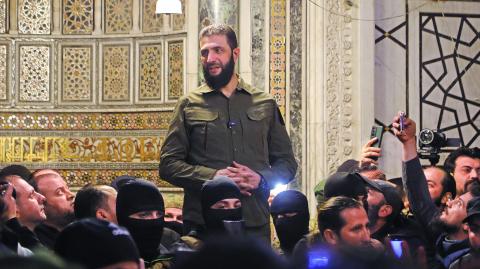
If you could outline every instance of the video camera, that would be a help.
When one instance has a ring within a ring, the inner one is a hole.
[[[432,165],[436,165],[439,161],[440,157],[438,153],[445,152],[444,148],[449,147],[458,147],[462,144],[459,138],[447,138],[445,134],[438,131],[425,128],[420,131],[419,136],[419,146],[420,148],[418,152],[420,158],[424,159],[428,159]]]

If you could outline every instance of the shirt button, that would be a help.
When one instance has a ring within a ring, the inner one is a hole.
[[[232,134],[236,134],[236,131],[232,131]]]
[[[235,147],[234,149],[235,153],[237,150]]]

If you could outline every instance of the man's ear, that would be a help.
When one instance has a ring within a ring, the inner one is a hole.
[[[323,236],[326,242],[331,245],[336,245],[338,242],[338,237],[336,233],[332,230],[331,229],[327,229],[323,232]]]
[[[235,63],[237,63],[239,58],[240,50],[240,49],[238,46],[236,49],[235,47],[232,51]]]
[[[98,219],[110,221],[109,219],[109,215],[107,211],[103,209],[97,209],[95,217]]]
[[[446,204],[447,202],[448,201],[452,199],[452,195],[451,192],[447,192],[442,196],[441,200],[441,204]]]
[[[393,210],[393,209],[391,205],[382,205],[380,208],[380,210],[378,212],[379,217],[381,218],[385,218],[392,214]]]

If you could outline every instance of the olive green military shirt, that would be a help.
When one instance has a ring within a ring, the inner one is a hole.
[[[228,98],[219,91],[214,90],[204,85],[191,92],[178,101],[169,130],[162,147],[160,159],[160,174],[161,178],[176,186],[184,188],[184,197],[183,218],[198,224],[204,224],[201,211],[200,194],[202,183],[213,178],[217,170],[231,166],[234,161],[247,166],[259,174],[269,187],[274,187],[277,183],[285,184],[292,180],[296,172],[297,164],[294,158],[290,141],[282,117],[275,101],[265,92],[255,89],[239,79],[239,83],[233,94]],[[267,200],[269,193],[268,188],[259,188],[253,191],[252,196],[244,196],[242,200],[243,215],[247,227],[255,227],[264,225],[269,222],[269,208]]]

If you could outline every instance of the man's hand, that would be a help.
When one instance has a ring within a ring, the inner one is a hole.
[[[2,219],[6,221],[16,217],[16,211],[17,211],[15,198],[13,198],[12,194],[14,189],[12,185],[13,184],[7,183],[5,184],[1,184],[0,187],[0,192],[3,202],[5,205],[5,211],[3,215],[2,214]]]
[[[381,152],[380,154],[381,149],[377,147],[372,147],[372,146],[378,139],[379,138],[375,137],[371,139],[363,146],[362,151],[362,153],[360,158],[359,165],[360,168],[368,167],[372,165],[378,165],[378,161],[377,161],[371,158],[373,157],[377,157],[377,158],[381,156]]]
[[[253,190],[258,188],[261,178],[259,174],[255,172],[248,167],[240,164],[236,162],[233,162],[232,166],[227,167],[228,173],[225,172],[225,175],[229,176],[237,185],[240,189],[242,194],[250,197]],[[221,171],[223,170],[218,170]]]
[[[404,125],[403,131],[400,131],[400,117],[402,112],[399,112],[394,118],[392,124],[392,130],[397,137],[403,145],[403,161],[409,161],[417,156],[416,145],[416,123],[412,119],[405,117],[403,121]]]

